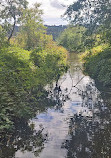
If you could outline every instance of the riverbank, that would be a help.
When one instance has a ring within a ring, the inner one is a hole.
[[[50,45],[50,47],[44,48],[38,48],[34,50],[29,51],[23,49],[19,47],[10,46],[6,48],[0,49],[0,133],[5,132],[14,128],[16,123],[15,122],[20,120],[27,121],[34,116],[36,112],[45,109],[45,102],[47,105],[47,100],[48,94],[44,88],[47,84],[51,84],[53,81],[57,81],[62,74],[66,71],[67,67],[66,61],[67,57],[67,52],[64,48],[60,47],[59,47],[55,44],[54,46]],[[43,106],[44,103],[44,108]]]
[[[102,45],[95,47],[88,51],[87,51],[81,55],[81,58],[83,62],[84,72],[89,75],[104,87],[107,87],[109,89],[111,86],[111,47],[108,45],[102,44]]]
[[[106,152],[108,157],[110,154],[110,117],[111,111],[107,105],[102,98],[101,93],[96,87],[94,80],[89,77],[84,75],[82,71],[82,63],[80,63],[78,59],[78,55],[71,53],[68,57],[68,62],[70,67],[68,71],[59,79],[58,83],[59,91],[57,91],[57,87],[50,87],[49,85],[50,97],[57,103],[53,106],[50,106],[50,102],[45,111],[39,112],[36,115],[32,120],[30,120],[29,124],[25,124],[21,122],[21,127],[17,123],[17,129],[15,129],[14,133],[5,135],[1,142],[0,146],[1,148],[0,153],[0,157],[3,158],[15,157],[16,158],[24,158],[29,157],[34,158],[38,157],[43,158],[50,158],[48,157],[59,158],[61,157],[66,158],[73,158],[75,154],[79,158],[86,158],[93,157],[91,158],[99,157],[97,158],[103,157]]]

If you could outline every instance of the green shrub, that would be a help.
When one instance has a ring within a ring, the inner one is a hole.
[[[55,47],[48,48],[44,50],[38,49],[40,50],[28,51],[24,50],[17,47],[10,47],[6,49],[0,50],[0,130],[9,129],[13,127],[14,125],[15,120],[20,120],[18,119],[27,120],[34,116],[35,112],[39,109],[40,110],[44,108],[40,105],[40,101],[45,99],[45,96],[47,96],[47,94],[44,89],[45,85],[51,83],[55,80],[57,80],[60,75],[64,72],[67,66],[66,65],[66,53],[65,49],[54,46]]]
[[[85,72],[89,74],[91,77],[95,79],[101,83],[105,86],[106,86],[110,85],[111,87],[111,48],[107,46],[104,45],[104,47],[101,46],[101,49],[98,50],[99,47],[100,49],[100,46],[98,46],[98,47],[91,50],[90,53],[85,54],[85,56],[83,53],[82,57],[84,64],[84,68]],[[95,51],[96,50],[98,51]]]

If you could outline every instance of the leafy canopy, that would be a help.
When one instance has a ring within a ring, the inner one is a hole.
[[[65,32],[62,32],[58,39],[58,44],[63,46],[70,51],[75,52],[80,52],[84,50],[84,34],[86,30],[84,27],[80,26],[74,26],[76,27],[72,26],[69,26],[68,28],[63,31]]]
[[[111,22],[111,1],[109,0],[78,0],[75,2],[67,8],[67,12],[66,10],[64,17],[65,15],[67,19],[68,17],[68,20],[75,24],[81,24],[97,26],[101,24],[106,24],[104,25],[110,26]]]
[[[16,41],[19,46],[21,47],[21,46],[25,49],[29,50],[34,49],[40,46],[42,47],[44,44],[44,39],[48,40],[46,38],[45,31],[46,33],[45,29],[46,29],[44,25],[43,26],[43,21],[41,17],[41,16],[43,13],[41,9],[40,8],[41,5],[37,3],[33,5],[33,7],[25,9],[23,12],[23,14],[20,20],[21,20],[20,33],[19,31],[17,38],[16,36]]]
[[[10,40],[13,34],[15,27],[15,26],[19,21],[19,19],[22,15],[23,10],[26,9],[26,8],[28,4],[29,3],[25,0],[1,0],[0,5],[0,22],[1,22],[3,27],[7,32],[9,34],[8,41]]]

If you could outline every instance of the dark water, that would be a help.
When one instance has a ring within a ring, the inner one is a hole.
[[[10,135],[5,136],[2,142],[0,142],[0,154],[1,158],[54,158],[111,158],[111,115],[110,94],[103,93],[105,91],[100,92],[96,87],[94,82],[89,76],[85,76],[82,72],[82,65],[78,61],[77,55],[70,54],[69,59],[70,68],[68,72],[60,79],[58,83],[46,88],[48,88],[50,92],[49,97],[55,101],[55,106],[51,108],[47,108],[46,112],[40,113],[38,112],[37,116],[29,122],[30,127],[26,124],[23,124],[20,128],[16,129],[14,136]]]

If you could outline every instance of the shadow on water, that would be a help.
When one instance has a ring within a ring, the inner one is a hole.
[[[110,93],[109,95],[102,93],[97,89],[93,80],[89,76],[85,76],[82,72],[82,64],[78,61],[78,57],[74,54],[70,54],[68,60],[70,67],[67,73],[63,75],[57,83],[53,83],[53,85],[48,85],[46,88],[48,92],[48,97],[41,105],[43,108],[46,103],[47,105],[45,110],[39,111],[35,117],[31,120],[29,124],[24,124],[19,127],[18,124],[14,134],[13,133],[4,137],[2,136],[0,147],[0,154],[1,158],[37,158],[35,157],[44,158],[110,158],[111,154],[111,109]]]
[[[34,157],[37,157],[41,151],[42,151],[44,147],[44,143],[47,139],[47,135],[44,135],[42,134],[43,128],[40,128],[39,131],[36,131],[32,128],[34,128],[34,125],[32,124],[30,124],[30,126],[26,123],[21,122],[21,124],[20,125],[16,125],[16,129],[12,134],[11,132],[1,136],[0,141],[0,158],[15,158],[16,156],[15,152],[16,153],[24,152],[25,157],[30,157],[30,154],[29,154],[31,151],[31,158],[32,158],[34,154]],[[20,157],[20,154],[19,155]]]
[[[108,109],[110,108],[106,106],[101,97],[101,96],[93,84],[93,83],[88,84],[90,85],[86,85],[86,88],[84,92],[79,93],[82,99],[82,103],[81,105],[82,109],[80,110],[78,114],[77,113],[71,118],[70,119],[69,130],[70,140],[67,140],[64,142],[62,147],[65,147],[67,150],[67,158],[110,158],[111,154],[111,109]]]
[[[110,158],[111,156],[111,98],[110,100],[111,93],[105,93],[103,88],[102,91],[103,92],[99,92],[97,88],[95,86],[94,81],[92,81],[85,85],[84,90],[79,89],[75,85],[75,88],[77,88],[77,92],[80,97],[81,97],[82,101],[80,107],[81,107],[78,113],[74,114],[70,119],[69,127],[69,131],[70,139],[65,141],[62,145],[62,147],[67,149],[67,158]],[[100,86],[99,89],[101,89]]]

